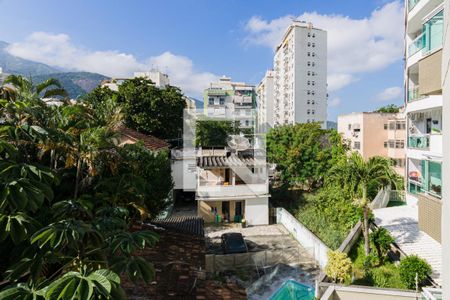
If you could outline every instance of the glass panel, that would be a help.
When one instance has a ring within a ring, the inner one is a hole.
[[[430,161],[428,165],[429,165],[429,182],[428,186],[430,192],[440,196],[441,195],[442,185],[442,176],[441,174],[442,170],[441,163],[434,162]]]
[[[424,48],[425,46],[425,34],[423,33],[416,38],[414,40],[408,47],[408,56],[412,56],[413,55]]]
[[[415,135],[411,135],[408,139],[408,148],[422,149],[426,149],[429,148],[429,135],[423,135],[419,136]]]
[[[410,12],[420,1],[421,0],[408,0],[408,8]]]
[[[442,47],[443,41],[443,24],[444,26],[443,17],[443,9],[423,25],[423,31],[425,34],[424,47],[423,51],[428,52],[438,48]]]

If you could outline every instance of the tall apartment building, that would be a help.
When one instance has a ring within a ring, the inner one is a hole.
[[[272,70],[268,70],[263,78],[257,88],[258,103],[257,104],[257,116],[258,128],[260,132],[267,132],[269,129],[274,127],[274,86],[275,72]]]
[[[241,128],[252,128],[255,126],[255,122],[253,114],[253,109],[256,108],[256,98],[255,87],[242,82],[232,82],[231,78],[223,76],[218,82],[210,84],[210,87],[204,90],[204,112],[208,117],[215,118],[229,118],[231,117],[240,122]]]
[[[405,117],[403,112],[396,113],[363,112],[338,116],[338,131],[348,143],[351,150],[359,152],[365,159],[375,156],[382,156],[391,159],[398,174],[405,176],[405,153],[404,149],[406,137],[406,132]]]
[[[406,95],[407,136],[408,140],[406,149],[407,187],[407,200],[418,202],[418,210],[419,228],[439,242],[441,241],[442,184],[442,130],[443,120],[442,107],[443,103],[441,74],[442,64],[442,53],[444,22],[444,9],[442,0],[412,0],[406,1],[406,30],[405,41],[406,49],[405,68],[404,72]]]
[[[320,122],[323,128],[326,128],[327,114],[327,32],[323,30],[313,27],[312,23],[307,23],[294,21],[287,29],[280,43],[277,47],[274,59],[274,70],[275,74],[274,85],[274,124],[277,125],[301,123],[316,122]]]
[[[443,128],[443,169],[442,208],[442,222],[441,226],[442,230],[441,240],[442,246],[442,266],[450,266],[450,234],[445,230],[450,228],[450,123],[448,119],[444,119]],[[450,17],[450,1],[445,1],[444,6],[444,38],[443,49],[442,72],[443,106],[443,116],[449,119],[450,113]],[[442,299],[450,299],[450,268],[447,267],[442,269]]]

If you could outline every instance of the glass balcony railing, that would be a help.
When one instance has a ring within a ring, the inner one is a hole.
[[[413,40],[413,41],[408,47],[408,57],[412,56],[413,55],[421,50],[425,48],[426,42],[426,35],[423,33],[422,33],[417,37]]]
[[[408,148],[419,149],[428,149],[429,147],[429,143],[430,139],[429,135],[412,135],[414,136],[409,136],[408,141]]]
[[[421,95],[419,92],[419,87],[417,86],[408,90],[408,102],[410,102],[424,98],[426,96]]]
[[[411,11],[420,1],[421,0],[408,0],[408,10]]]

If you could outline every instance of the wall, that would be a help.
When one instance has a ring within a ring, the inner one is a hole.
[[[436,70],[441,70],[442,60],[442,49],[426,57],[419,62],[419,93],[422,95],[436,94],[440,94],[442,90],[441,85],[441,73]]]
[[[439,242],[441,242],[441,224],[442,204],[441,200],[436,199],[430,196],[423,194],[419,194],[418,197],[419,198],[418,205],[418,221],[420,230],[424,231],[434,239]]]
[[[172,159],[171,170],[172,176],[174,183],[174,189],[177,189],[187,191],[195,191],[197,186],[196,169],[196,161],[195,157],[191,158],[177,159]]]
[[[358,286],[348,286],[330,285],[328,290],[324,294],[320,300],[358,300],[362,299],[367,300],[414,300],[419,299],[420,295],[415,293],[416,292],[409,291],[390,289],[385,289],[368,287]]]
[[[287,211],[283,208],[277,208],[277,223],[283,225],[293,236],[301,245],[307,249],[317,262],[319,266],[323,269],[326,265],[328,261],[327,253],[331,250],[315,235],[310,231],[303,225],[293,216]]]
[[[262,197],[264,198],[245,199],[245,219],[248,225],[269,225],[269,208],[268,197]]]

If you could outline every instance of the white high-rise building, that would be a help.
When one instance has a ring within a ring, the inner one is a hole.
[[[406,165],[407,181],[407,200],[411,203],[418,203],[418,218],[419,228],[437,241],[441,243],[442,181],[442,144],[443,120],[442,107],[443,103],[441,74],[442,64],[442,54],[444,19],[444,14],[443,0],[423,0],[419,1],[406,1],[406,29],[405,42],[406,48],[405,75],[407,131]]]
[[[326,129],[327,113],[327,32],[323,30],[316,28],[310,23],[301,22],[295,21],[289,26],[284,35],[281,42],[277,47],[274,59],[274,70],[275,74],[274,85],[274,125],[292,124],[299,123],[319,122]]]
[[[275,74],[273,70],[268,70],[260,83],[257,88],[258,104],[257,110],[258,114],[257,116],[258,128],[259,132],[266,132],[274,126],[274,82]]]

